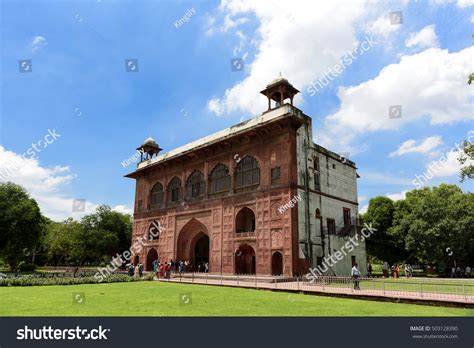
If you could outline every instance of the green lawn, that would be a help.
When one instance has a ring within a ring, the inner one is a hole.
[[[143,282],[75,285],[65,286],[0,287],[0,316],[474,316],[474,310],[470,309],[439,307],[336,298],[248,289],[186,284],[164,283],[152,281]],[[74,303],[73,298],[75,293],[82,293],[86,301],[81,304]],[[184,295],[190,296],[190,303],[185,304],[179,300]]]
[[[457,279],[419,278],[415,278],[407,279],[402,277],[400,278],[374,278],[360,281],[360,288],[370,290],[404,291],[408,291],[428,293],[438,293],[474,296],[474,279]],[[353,286],[352,280],[334,280],[325,284],[326,286],[352,288]]]

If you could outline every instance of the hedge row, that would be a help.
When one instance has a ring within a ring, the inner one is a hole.
[[[140,278],[136,277],[131,277],[127,275],[111,275],[104,277],[102,281],[92,276],[82,277],[68,277],[46,278],[40,278],[30,275],[28,275],[10,278],[0,279],[0,287],[5,286],[31,286],[54,285],[69,285],[86,284],[109,283],[120,282],[143,281],[148,281],[153,280],[153,273]]]

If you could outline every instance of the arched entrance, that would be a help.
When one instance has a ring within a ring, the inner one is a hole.
[[[146,271],[152,271],[153,269],[153,261],[157,260],[158,258],[158,254],[156,250],[156,249],[153,248],[148,251],[146,265]]]
[[[283,274],[283,258],[282,254],[278,251],[277,251],[273,253],[272,258],[272,275],[279,275]]]
[[[209,238],[206,234],[202,234],[200,235],[199,235],[195,242],[194,247],[194,260],[193,264],[199,269],[204,272],[204,265],[209,262]],[[199,265],[201,265],[200,269]]]
[[[193,218],[182,228],[179,234],[177,242],[177,260],[189,261],[193,271],[197,271],[199,263],[203,266],[205,263],[210,261],[209,253],[210,247],[210,241],[207,229],[204,224]],[[205,269],[201,266],[201,270]]]
[[[246,244],[240,245],[235,254],[235,274],[256,274],[256,258],[254,249],[250,245]]]

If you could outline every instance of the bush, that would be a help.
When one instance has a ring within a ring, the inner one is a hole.
[[[29,263],[22,261],[18,264],[18,271],[23,272],[33,272],[35,271],[37,267],[35,264]]]
[[[25,275],[21,276],[3,279],[0,279],[0,287],[5,286],[32,286],[55,285],[66,285],[89,284],[96,284],[101,283],[97,278],[92,276],[82,277],[69,277],[71,276],[64,277],[44,278],[40,278],[34,275]],[[153,280],[153,274],[148,274],[141,278],[132,277],[125,275],[112,274],[103,279],[102,283],[126,282],[137,281],[149,281]]]

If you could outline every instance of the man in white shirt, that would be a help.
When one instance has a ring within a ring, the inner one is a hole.
[[[358,265],[359,264],[355,263],[354,264],[351,271],[351,276],[353,277],[354,281],[354,289],[356,290],[360,290],[359,283],[359,279],[360,273],[357,267]]]

